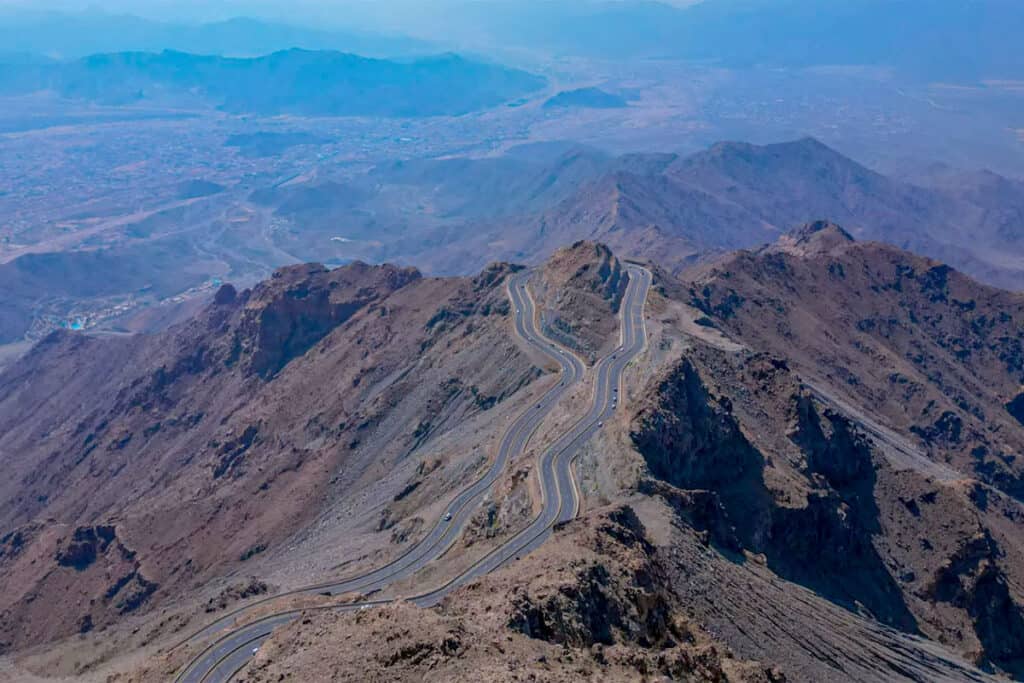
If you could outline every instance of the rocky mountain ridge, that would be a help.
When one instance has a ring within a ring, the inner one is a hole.
[[[838,225],[812,223],[757,251],[732,254],[693,272],[676,285],[665,275],[663,296],[699,316],[700,325],[740,345],[734,347],[691,336],[680,358],[669,357],[644,390],[648,397],[629,423],[630,437],[648,472],[633,485],[664,500],[723,554],[758,558],[778,578],[805,587],[854,614],[862,614],[905,633],[924,635],[958,652],[982,668],[1019,676],[1024,650],[1020,564],[1022,504],[1017,457],[1024,431],[1008,409],[1024,382],[1021,355],[1023,297],[976,283],[949,267],[882,244],[857,242]],[[763,657],[755,644],[745,656]],[[743,619],[735,609],[728,619]]]
[[[509,681],[520,670],[550,680],[668,678],[716,681],[989,681],[1022,675],[1024,656],[1024,506],[1021,496],[1023,297],[973,281],[944,264],[879,243],[856,241],[852,233],[826,220],[805,225],[766,247],[732,253],[677,275],[651,262],[655,285],[646,304],[644,356],[627,368],[616,412],[581,450],[575,476],[584,497],[581,515],[536,551],[460,589],[431,611],[402,604],[347,614],[314,611],[273,636],[243,674],[251,680],[337,676],[456,680],[474,672]],[[277,590],[275,566],[328,539],[354,568],[377,565],[415,539],[443,501],[486,462],[486,445],[555,378],[533,362],[510,334],[506,279],[517,267],[497,263],[473,278],[427,279],[412,269],[357,264],[332,271],[316,265],[289,268],[247,293],[224,287],[202,315],[157,337],[103,340],[62,332],[0,375],[3,453],[41,444],[13,463],[2,513],[3,622],[25,625],[3,632],[5,647],[18,653],[34,642],[73,643],[116,637],[127,618],[147,626],[147,648],[194,621],[166,607],[168,600],[197,593],[202,612]],[[558,319],[582,352],[605,353],[626,275],[617,255],[605,245],[578,241],[536,270],[529,288],[546,320]],[[529,512],[530,461],[516,463],[471,526],[474,542],[453,546],[452,557],[515,526],[516,510]],[[176,654],[157,653],[122,679],[145,681],[179,669]],[[52,595],[70,595],[75,609],[55,610]],[[99,388],[100,401],[82,403],[85,387]]]
[[[174,597],[199,589],[233,568],[257,564],[331,508],[346,510],[369,485],[388,491],[376,503],[339,514],[339,528],[368,541],[366,559],[394,552],[416,535],[416,518],[392,518],[387,504],[417,507],[458,485],[464,468],[479,467],[479,436],[460,434],[464,445],[434,456],[430,468],[416,468],[419,453],[441,438],[450,438],[521,390],[528,394],[541,373],[510,339],[505,327],[510,306],[502,283],[514,267],[497,264],[471,279],[427,279],[413,269],[355,263],[332,271],[316,264],[285,268],[253,289],[239,293],[227,284],[200,315],[159,335],[103,339],[67,332],[54,333],[0,376],[1,449],[9,474],[1,493],[4,649],[115,625],[124,613],[144,613]],[[411,526],[392,543],[392,527],[401,522]],[[419,482],[414,494],[399,496],[412,479]],[[55,609],[70,596],[75,609]]]
[[[560,247],[581,239],[606,243],[622,257],[648,258],[677,273],[696,262],[728,251],[771,243],[808,220],[822,216],[841,224],[858,240],[878,240],[943,261],[982,281],[1019,290],[1022,272],[1006,254],[1021,255],[1020,231],[1022,188],[1018,182],[989,173],[959,176],[957,183],[939,182],[919,186],[877,173],[810,137],[766,146],[723,141],[693,155],[637,154],[609,157],[587,149],[567,149],[555,155],[538,150],[532,163],[526,150],[514,158],[421,163],[417,178],[407,174],[395,181],[428,191],[429,202],[451,202],[453,197],[479,204],[477,172],[495,184],[500,177],[511,192],[494,201],[505,207],[514,197],[522,215],[475,214],[469,222],[474,228],[456,239],[450,226],[439,231],[437,237],[447,241],[445,251],[407,252],[408,256],[447,269],[481,254],[539,262]],[[450,172],[440,184],[429,168]],[[522,178],[539,179],[536,185],[523,185]]]

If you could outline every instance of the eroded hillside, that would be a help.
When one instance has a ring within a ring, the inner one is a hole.
[[[733,254],[678,283],[663,279],[665,336],[681,351],[662,355],[661,369],[647,379],[644,399],[629,424],[630,439],[645,467],[631,485],[666,501],[721,554],[735,562],[758,562],[791,586],[777,594],[778,607],[799,599],[799,585],[856,615],[863,615],[904,633],[932,638],[980,666],[1019,675],[1024,645],[1019,476],[1017,457],[1024,432],[1011,411],[1023,381],[1021,347],[1024,297],[977,284],[945,266],[878,243],[856,243],[839,227],[820,222],[808,226],[759,251]],[[756,628],[765,606],[745,606],[726,584],[703,587],[702,610],[731,635],[725,639],[747,657],[766,657],[773,650],[784,668],[815,666],[822,677],[839,676],[796,637],[780,648],[765,645],[780,638],[765,622]],[[831,647],[836,647],[846,627],[834,631]],[[834,667],[849,667],[847,652]]]
[[[348,537],[345,563],[373,562],[399,551],[420,533],[422,511],[485,463],[492,432],[482,427],[503,411],[495,409],[544,373],[518,349],[507,332],[509,305],[504,283],[512,268],[499,265],[467,279],[426,279],[413,269],[355,264],[332,271],[316,265],[285,268],[251,291],[237,292],[227,284],[201,315],[160,335],[99,339],[72,333],[54,333],[0,378],[1,449],[8,475],[0,489],[3,640],[5,650],[106,627],[203,588],[210,580],[235,571],[265,573],[284,541],[303,542],[328,514],[334,522],[320,544]],[[299,567],[276,577],[300,582],[313,567]],[[448,443],[441,453],[424,447],[441,439]]]

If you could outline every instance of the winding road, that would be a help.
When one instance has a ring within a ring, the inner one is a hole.
[[[586,367],[576,355],[542,335],[536,328],[535,305],[527,289],[528,271],[510,278],[507,287],[514,310],[514,323],[517,336],[560,366],[561,380],[517,418],[504,433],[496,457],[484,475],[457,494],[433,528],[425,536],[392,562],[362,575],[275,595],[230,613],[189,637],[185,642],[208,639],[232,627],[240,615],[261,604],[287,596],[354,593],[371,594],[412,575],[447,553],[477,510],[477,505],[513,459],[524,452],[532,436],[560,399],[586,376]],[[645,349],[646,341],[643,312],[652,277],[648,270],[628,265],[630,280],[620,308],[620,347],[596,363],[596,380],[590,409],[543,453],[537,465],[544,507],[535,519],[526,527],[442,586],[404,599],[419,606],[430,607],[461,586],[537,548],[547,539],[555,525],[573,519],[579,510],[579,496],[573,473],[572,463],[579,450],[602,426],[616,408],[622,375],[628,363]],[[189,663],[176,679],[179,683],[227,683],[248,662],[253,652],[275,629],[294,620],[301,612],[317,610],[354,611],[391,602],[388,598],[335,606],[289,610],[257,619],[217,639]]]

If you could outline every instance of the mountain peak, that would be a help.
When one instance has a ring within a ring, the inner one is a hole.
[[[818,220],[803,225],[794,229],[781,237],[769,250],[785,252],[803,256],[831,252],[845,245],[855,242],[854,238],[844,229],[838,225],[828,220]]]
[[[813,177],[817,169],[822,169],[820,176],[813,181],[824,188],[834,185],[851,174],[867,176],[865,181],[878,182],[873,173],[831,147],[812,137],[805,137],[796,140],[763,145],[730,141],[718,142],[705,151],[679,160],[672,167],[671,174],[692,184],[708,186],[707,174],[712,173],[711,180],[732,184],[738,183],[781,186],[798,178]]]
[[[607,345],[607,340],[614,338],[618,323],[616,314],[630,276],[609,247],[599,242],[582,240],[557,251],[546,261],[536,281],[538,301],[541,305],[542,319],[546,333],[593,359],[599,351]]]
[[[832,148],[813,136],[805,136],[801,138],[769,144],[759,145],[744,141],[722,140],[711,145],[708,152],[721,154],[774,149],[801,149],[811,151],[826,151],[835,152]]]
[[[831,150],[832,149],[818,139],[812,136],[805,136],[789,143],[790,146],[819,150]]]
[[[851,242],[855,241],[852,235],[840,226],[828,220],[818,220],[803,225],[789,232],[788,236],[793,239],[799,244],[805,244],[815,241],[825,240],[843,242]]]
[[[603,243],[590,240],[578,240],[569,246],[559,249],[548,258],[546,268],[552,268],[561,270],[568,274],[588,271],[593,266],[597,266],[598,272],[603,272],[607,265],[617,260],[609,247]]]

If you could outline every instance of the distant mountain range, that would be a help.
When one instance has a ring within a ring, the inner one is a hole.
[[[759,247],[805,221],[834,218],[859,240],[877,240],[939,259],[987,283],[1021,291],[1024,284],[1024,183],[989,173],[964,174],[919,186],[879,174],[811,138],[764,146],[725,141],[695,155],[639,154],[612,156],[592,148],[560,143],[526,145],[499,157],[431,159],[384,163],[362,176],[312,178],[280,186],[265,186],[241,196],[227,192],[210,201],[252,203],[289,227],[274,234],[274,246],[300,260],[335,259],[416,263],[432,274],[465,274],[498,259],[537,263],[561,246],[583,239],[603,241],[624,256],[650,258],[675,274],[728,250]],[[22,339],[40,310],[65,311],[69,303],[125,294],[146,288],[162,298],[222,275],[197,267],[211,247],[207,233],[180,230],[190,222],[186,214],[167,212],[126,228],[126,240],[103,249],[22,256],[0,267],[0,343]],[[317,144],[315,139],[255,133],[226,140],[242,154],[257,155],[289,144]],[[281,259],[279,253],[258,248],[249,253],[269,270]],[[239,237],[227,232],[215,246],[232,255]]]
[[[0,94],[15,95],[48,90],[67,98],[107,103],[123,103],[146,100],[182,104],[210,104],[235,113],[271,114],[401,116],[459,115],[520,97],[544,86],[544,79],[525,72],[473,61],[449,54],[400,62],[367,58],[340,52],[291,49],[256,58],[233,58],[197,55],[172,51],[99,54],[74,61],[0,66]]]
[[[204,24],[183,24],[154,21],[136,16],[89,11],[80,13],[24,12],[0,14],[0,44],[4,54],[33,54],[68,60],[99,53],[131,51],[161,51],[167,49],[200,54],[214,54],[224,56],[258,56],[295,47],[312,50],[335,50],[379,57],[422,55],[437,52],[437,47],[421,40],[398,35],[335,29],[323,30],[242,17]]]
[[[1015,38],[1024,32],[1024,5],[1014,0],[990,0],[930,2],[926,0],[858,0],[854,2],[821,2],[817,0],[711,0],[680,7],[659,2],[582,2],[571,0],[542,2],[501,1],[491,2],[466,2],[447,14],[442,30],[440,22],[430,35],[454,35],[472,43],[535,48],[558,54],[604,57],[667,57],[709,61],[730,66],[766,65],[796,67],[844,64],[890,66],[909,76],[943,80],[975,80],[983,78],[1020,77],[1024,72],[1024,56]],[[425,19],[417,16],[401,26],[410,29]]]
[[[697,259],[719,251],[756,246],[769,241],[800,223],[819,218],[836,219],[858,238],[883,241],[945,261],[985,281],[1013,289],[1024,288],[1024,184],[992,173],[965,174],[932,187],[918,186],[879,174],[813,139],[806,139],[763,146],[726,141],[694,155],[638,154],[611,157],[593,149],[578,147],[532,147],[499,159],[423,161],[378,170],[374,182],[409,186],[409,193],[454,217],[464,216],[472,230],[442,229],[441,246],[426,257],[421,248],[433,240],[403,241],[405,258],[435,265],[443,271],[495,257],[533,261],[544,258],[560,245],[580,239],[602,240],[621,254],[649,257],[677,271]]]
[[[290,48],[337,50],[378,57],[424,55],[445,49],[502,50],[535,50],[554,54],[606,58],[674,58],[710,62],[732,67],[759,65],[794,67],[861,65],[892,67],[902,75],[928,80],[959,81],[1024,77],[1024,57],[1015,37],[1024,33],[1024,6],[1016,0],[931,1],[925,0],[864,0],[824,3],[814,0],[714,0],[681,6],[654,1],[562,0],[458,0],[430,3],[390,0],[395,10],[383,21],[365,18],[354,8],[344,8],[335,19],[363,29],[322,28],[297,8],[292,24],[245,17],[202,24],[173,23],[97,11],[75,13],[0,11],[0,42],[4,52],[39,54],[66,60],[104,52],[173,50],[227,56],[256,56]]]

